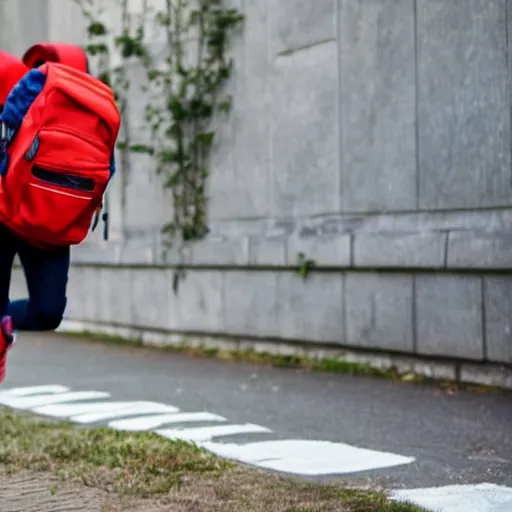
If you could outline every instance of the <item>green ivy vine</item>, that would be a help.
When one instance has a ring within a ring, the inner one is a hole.
[[[166,0],[164,10],[154,11],[144,2],[142,13],[134,25],[128,11],[128,0],[121,0],[122,32],[114,35],[102,21],[101,9],[96,7],[96,0],[75,0],[80,3],[88,24],[89,43],[85,47],[88,54],[96,59],[99,77],[114,89],[122,117],[122,135],[118,146],[122,156],[121,165],[126,170],[130,168],[129,156],[133,151],[153,155],[156,173],[163,177],[163,184],[172,194],[172,217],[162,228],[165,249],[178,245],[180,257],[178,268],[183,268],[186,246],[205,237],[208,232],[206,187],[209,174],[210,155],[215,136],[213,125],[216,114],[230,113],[232,100],[223,90],[232,73],[233,63],[228,55],[231,37],[244,18],[237,9],[225,7],[223,0]],[[124,64],[130,59],[139,59],[146,71],[147,82],[142,88],[148,98],[145,121],[150,133],[151,144],[134,143],[130,131],[128,93],[130,86]],[[145,29],[150,26],[165,38],[165,52],[157,58],[151,51]],[[122,58],[123,64],[112,71],[110,66],[111,56],[108,41],[113,41],[115,50]],[[175,272],[174,287],[176,292],[183,271]]]
[[[120,65],[112,67],[112,57],[108,38],[113,38],[114,46],[121,55],[125,55],[124,47],[126,39],[131,39],[130,32],[130,20],[128,8],[128,0],[121,0],[121,12],[122,24],[121,33],[117,35],[111,34],[108,28],[102,20],[105,13],[101,2],[97,4],[96,0],[75,0],[82,8],[83,14],[87,21],[87,29],[88,43],[83,47],[92,61],[95,72],[98,78],[113,89],[120,113],[122,122],[117,146],[120,154],[121,171],[120,173],[122,194],[121,198],[123,212],[125,207],[126,198],[125,193],[131,169],[130,154],[131,139],[128,106],[128,94],[130,87],[130,83],[127,77],[124,62]],[[142,38],[141,31],[144,25],[140,25],[133,39]]]

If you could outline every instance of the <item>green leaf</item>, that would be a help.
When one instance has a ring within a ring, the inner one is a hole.
[[[175,163],[179,162],[179,156],[178,152],[171,150],[162,150],[159,154],[159,158],[161,162],[168,163]]]
[[[231,109],[232,105],[232,104],[231,100],[227,100],[218,104],[218,108],[220,112],[227,113],[229,113]]]
[[[103,43],[92,43],[85,45],[85,52],[92,56],[103,55],[108,55],[109,51],[107,45]]]
[[[200,97],[194,97],[189,102],[189,110],[191,117],[195,119],[204,118],[210,118],[213,113],[213,109],[212,104],[205,101]]]
[[[297,274],[305,280],[306,280],[308,276],[310,271],[316,266],[315,260],[309,259],[306,256],[302,251],[297,254]]]
[[[183,104],[177,97],[174,96],[169,100],[168,104],[168,108],[170,111],[173,117],[176,121],[178,121],[182,120],[185,116],[185,109]]]
[[[179,180],[179,174],[177,173],[173,173],[169,175],[167,180],[166,183],[166,187],[171,188],[175,187],[178,184]]]
[[[148,154],[153,155],[154,153],[154,148],[150,146],[142,144],[133,144],[131,145],[130,146],[130,151],[135,153],[144,154]]]
[[[104,36],[107,34],[107,30],[105,25],[99,21],[92,21],[87,28],[87,30],[89,37],[93,37]]]
[[[154,69],[147,71],[147,77],[150,82],[162,76],[163,74],[161,71]]]
[[[165,134],[166,136],[176,138],[181,138],[183,135],[183,130],[182,126],[178,123],[173,123],[171,126],[166,129]]]
[[[222,80],[228,80],[231,75],[231,67],[229,66],[223,66],[219,71],[219,79]]]
[[[101,73],[100,74],[98,77],[99,80],[110,87],[111,87],[111,76],[109,72],[107,71],[105,71]]]
[[[213,132],[204,132],[202,133],[197,133],[196,135],[196,139],[197,141],[205,146],[210,146],[212,143],[214,139],[215,133]]]

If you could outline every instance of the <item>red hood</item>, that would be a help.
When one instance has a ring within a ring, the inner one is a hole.
[[[27,66],[18,58],[6,52],[0,51],[0,105],[4,104],[7,97],[14,85],[25,75],[28,70]]]
[[[74,68],[80,71],[88,73],[88,62],[86,53],[80,46],[63,43],[40,43],[29,48],[22,58],[23,62],[27,67],[32,68],[41,63],[47,61],[60,63]]]

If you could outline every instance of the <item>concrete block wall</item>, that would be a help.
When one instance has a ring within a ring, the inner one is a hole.
[[[170,217],[170,202],[152,168],[150,157],[134,154],[125,192],[116,181],[111,196],[112,240],[106,245],[95,235],[73,251],[74,265],[70,280],[69,319],[133,327],[148,331],[297,341],[508,364],[512,364],[512,232],[512,157],[511,134],[510,0],[286,0],[228,0],[246,14],[246,23],[233,49],[235,75],[229,87],[234,97],[234,112],[219,123],[209,185],[210,237],[190,248],[190,269],[177,297],[170,289],[176,254],[162,255],[159,228]],[[80,41],[85,35],[79,12],[70,0],[0,0],[0,45],[17,53],[39,38]],[[299,252],[316,261],[317,269],[303,282],[293,270]],[[139,135],[144,102],[136,88],[131,101],[132,129]],[[128,70],[134,82],[141,81],[142,70],[133,65]],[[20,290],[20,274],[14,275],[14,289]]]
[[[511,275],[440,274],[361,271],[320,272],[312,274],[305,283],[292,272],[267,270],[228,270],[219,269],[190,271],[177,297],[172,290],[172,271],[164,267],[138,267],[77,265],[72,268],[69,285],[68,319],[103,329],[107,327],[158,336],[183,340],[186,336],[259,341],[290,342],[296,345],[306,342],[319,347],[341,347],[372,352],[380,352],[503,364],[512,364],[511,330],[512,326],[512,279]],[[19,297],[25,293],[22,271],[18,269],[14,272],[12,296]]]

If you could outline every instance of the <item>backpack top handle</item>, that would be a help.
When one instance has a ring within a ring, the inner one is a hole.
[[[89,64],[86,52],[80,46],[66,43],[39,43],[32,46],[27,50],[22,58],[23,63],[29,68],[33,68],[38,67],[46,62],[54,62],[66,65],[82,72],[89,73]]]

